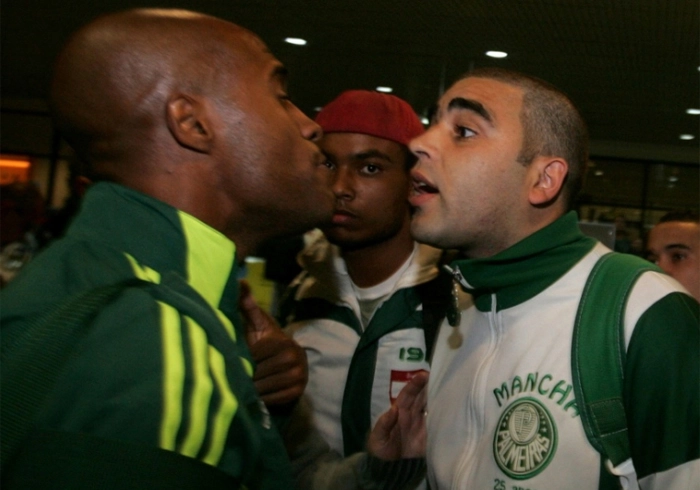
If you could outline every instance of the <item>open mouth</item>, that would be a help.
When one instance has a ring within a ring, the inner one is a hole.
[[[420,178],[413,178],[413,193],[417,195],[424,194],[430,194],[439,193],[438,189],[429,183],[424,180]]]
[[[437,187],[419,172],[414,171],[411,173],[412,183],[412,189],[409,196],[409,203],[414,210],[421,209],[436,198],[439,193],[439,191]]]

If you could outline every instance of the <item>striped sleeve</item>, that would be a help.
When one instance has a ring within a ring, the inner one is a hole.
[[[158,301],[162,345],[162,380],[162,409],[159,442],[161,448],[178,452],[186,456],[197,458],[213,466],[218,464],[223,453],[231,424],[238,408],[238,401],[229,384],[224,356],[208,343],[205,330],[192,319],[182,315],[170,305]]]

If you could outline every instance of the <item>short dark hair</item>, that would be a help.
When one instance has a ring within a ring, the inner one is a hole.
[[[522,165],[529,165],[535,157],[542,155],[563,157],[567,162],[569,168],[562,192],[567,210],[573,208],[575,200],[582,187],[583,177],[588,159],[588,133],[586,125],[579,111],[569,97],[560,90],[544,80],[514,71],[500,68],[477,68],[466,74],[462,78],[482,78],[491,79],[521,88],[524,92],[520,118],[523,129],[523,141],[518,160]]]
[[[689,222],[700,223],[700,216],[697,211],[689,210],[675,210],[667,213],[661,217],[658,223],[673,222]]]

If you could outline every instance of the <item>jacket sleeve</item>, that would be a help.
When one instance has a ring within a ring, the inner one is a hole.
[[[638,320],[628,346],[625,369],[624,395],[632,457],[640,486],[644,490],[689,489],[700,480],[700,333],[697,301],[685,294],[675,292],[663,297],[644,312]]]
[[[311,423],[311,409],[306,397],[302,397],[292,415],[284,437],[287,448],[292,464],[292,468],[297,490],[376,490],[388,488],[399,490],[413,488],[425,475],[425,459],[406,459],[394,461],[386,461],[376,458],[365,452],[360,452],[344,458],[330,447]]]

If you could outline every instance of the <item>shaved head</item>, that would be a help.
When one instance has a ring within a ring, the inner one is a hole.
[[[250,32],[234,24],[212,17],[188,11],[148,9],[128,11],[101,17],[74,34],[58,58],[51,90],[51,103],[57,126],[81,158],[94,166],[93,171],[106,177],[117,178],[119,168],[115,164],[121,161],[147,160],[140,157],[141,152],[161,151],[153,134],[163,119],[163,108],[168,97],[175,91],[197,94],[210,94],[234,71],[237,63],[245,62],[248,44],[261,42]]]
[[[270,237],[297,234],[314,227],[331,216],[334,198],[327,184],[328,174],[324,158],[315,142],[321,135],[320,127],[308,118],[290,101],[286,87],[286,70],[256,35],[230,22],[202,14],[179,10],[137,9],[99,17],[73,35],[57,59],[51,91],[51,107],[56,126],[87,167],[92,179],[113,181],[160,200],[195,217],[232,239],[243,256]]]

